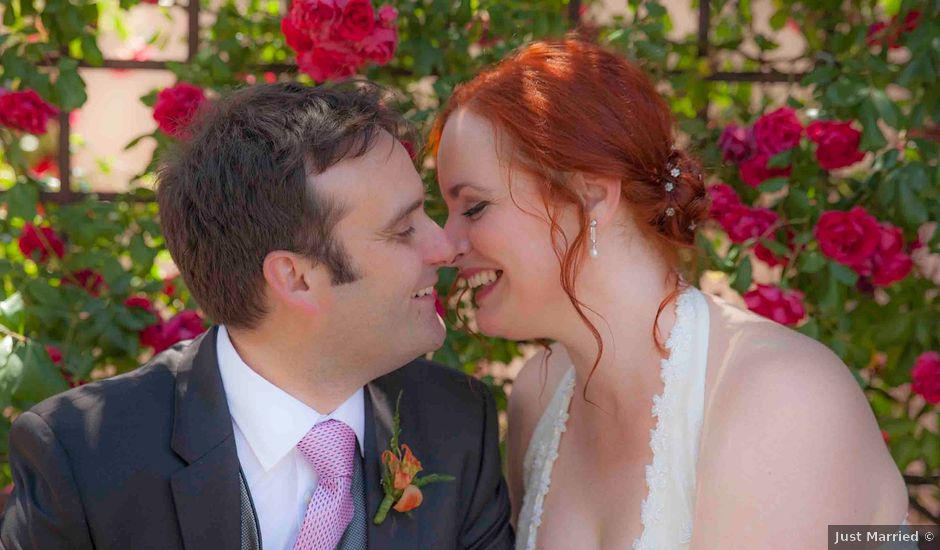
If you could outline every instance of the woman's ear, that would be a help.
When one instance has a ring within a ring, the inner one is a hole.
[[[292,307],[304,310],[311,314],[319,311],[321,302],[328,292],[329,278],[322,265],[315,266],[311,260],[295,253],[281,250],[269,252],[263,261],[263,273],[268,289],[268,293],[272,298]]]
[[[616,178],[596,176],[581,173],[576,176],[575,188],[579,190],[585,210],[589,219],[597,220],[598,226],[602,227],[614,219],[620,206],[622,186],[620,180]]]

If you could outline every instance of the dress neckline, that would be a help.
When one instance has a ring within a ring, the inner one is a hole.
[[[667,424],[663,418],[673,415],[679,408],[677,393],[670,388],[681,374],[682,366],[689,364],[692,335],[695,328],[695,300],[699,298],[699,291],[691,285],[681,291],[676,300],[676,317],[664,347],[669,353],[660,362],[660,376],[663,383],[663,391],[652,398],[652,415],[658,419],[656,425],[650,432],[651,461],[645,468],[647,492],[641,506],[641,531],[632,544],[632,549],[643,549],[652,547],[646,536],[651,525],[660,521],[663,509],[659,492],[668,474],[664,454]],[[554,463],[557,459],[562,435],[566,428],[572,398],[576,387],[575,369],[572,364],[565,373],[529,442],[524,463],[538,465],[539,459],[545,463],[537,467],[530,522],[524,534],[526,550],[534,550],[542,517],[544,500],[549,491]],[[550,423],[552,430],[548,443],[540,446],[536,440],[542,423]],[[691,525],[687,525],[681,535],[682,540],[691,537]]]

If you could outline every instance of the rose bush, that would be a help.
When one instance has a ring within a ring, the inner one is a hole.
[[[4,8],[4,40],[0,42],[0,138],[4,153],[0,170],[0,279],[0,409],[0,454],[4,453],[9,418],[43,398],[81,383],[132,369],[156,351],[204,331],[207,325],[168,261],[149,186],[157,160],[174,140],[187,139],[186,126],[202,104],[228,89],[254,82],[291,79],[310,84],[360,73],[389,87],[396,106],[423,129],[455,86],[527,40],[560,35],[572,26],[568,12],[584,17],[592,36],[638,61],[660,81],[678,120],[684,143],[709,166],[710,223],[699,234],[689,276],[727,282],[745,307],[824,342],[846,363],[867,396],[896,462],[907,474],[917,510],[937,520],[917,487],[935,491],[940,464],[937,405],[940,400],[938,231],[928,222],[940,219],[938,36],[939,6],[910,0],[845,4],[834,0],[774,2],[769,21],[756,22],[750,2],[710,1],[708,48],[702,48],[697,33],[676,36],[672,13],[656,0],[629,1],[625,18],[599,19],[600,3],[508,0],[459,1],[442,10],[434,0],[396,1],[387,6],[360,0],[293,0],[284,12],[275,4],[226,2],[200,7],[212,21],[191,61],[166,64],[178,84],[143,96],[158,126],[127,145],[153,141],[154,159],[133,182],[143,184],[115,200],[45,201],[57,182],[48,144],[54,142],[56,111],[73,112],[87,100],[78,65],[100,66],[103,56],[96,46],[103,6],[90,0],[49,0],[39,3],[2,0]],[[449,327],[447,341],[433,358],[479,376],[492,386],[501,409],[510,380],[487,368],[490,362],[508,363],[524,349],[515,343],[475,337]],[[795,69],[771,60],[779,36],[761,30],[768,26],[805,45],[796,64],[807,72],[772,85],[760,81]],[[410,145],[427,184],[433,189],[434,166],[419,143]],[[440,222],[447,214],[439,200],[430,202],[430,213]],[[106,17],[134,9],[135,0],[122,0]],[[439,289],[444,295],[456,274],[444,270]],[[49,131],[39,151],[22,146]],[[299,73],[283,69],[296,62]]]

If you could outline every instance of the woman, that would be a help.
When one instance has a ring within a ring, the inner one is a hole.
[[[666,104],[643,73],[621,57],[577,39],[533,43],[457,89],[439,117],[431,141],[437,155],[440,189],[450,211],[445,230],[457,247],[460,277],[475,295],[477,325],[484,334],[518,340],[549,339],[556,343],[522,367],[510,399],[509,480],[516,513],[519,548],[825,548],[828,524],[897,524],[906,518],[906,487],[882,440],[871,410],[848,369],[834,354],[814,340],[701,293],[679,276],[681,250],[690,248],[708,210],[707,194],[696,161],[676,148],[674,124]]]

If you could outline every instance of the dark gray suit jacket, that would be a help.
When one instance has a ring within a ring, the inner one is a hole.
[[[231,418],[217,366],[216,327],[190,343],[178,344],[131,373],[83,386],[51,398],[16,418],[10,433],[10,457],[15,485],[0,526],[0,546],[7,549],[141,550],[145,549],[240,550],[251,533],[253,513],[242,514],[244,498]],[[365,386],[364,475],[368,549],[511,549],[513,544],[507,490],[501,474],[496,409],[488,389],[481,382],[451,369],[419,359]],[[423,487],[424,503],[409,516],[392,511],[380,527],[370,522],[382,498],[380,453],[388,446],[396,397],[401,389],[401,441],[411,446],[427,472],[455,475],[456,481]]]

